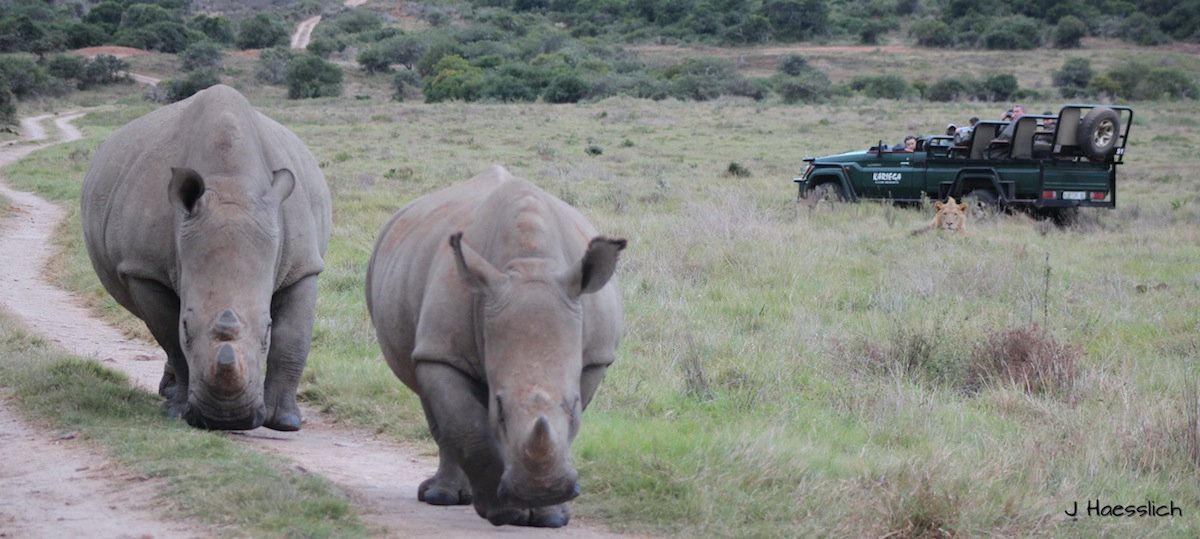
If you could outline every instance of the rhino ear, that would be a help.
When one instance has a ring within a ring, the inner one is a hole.
[[[196,211],[198,202],[206,189],[204,180],[194,169],[183,167],[171,167],[172,175],[169,185],[169,198],[172,205],[179,209],[186,215],[191,215]]]
[[[485,292],[497,286],[506,280],[507,276],[498,270],[489,262],[468,246],[461,241],[463,233],[459,231],[450,237],[449,242],[461,274],[469,286],[476,291]]]
[[[289,169],[283,168],[273,172],[272,185],[264,198],[278,204],[290,196],[294,189],[296,181],[293,172]]]
[[[579,295],[596,292],[605,286],[614,274],[619,252],[625,248],[627,244],[626,239],[611,239],[603,237],[596,237],[591,240],[587,250],[582,259],[560,276],[560,282],[566,287],[568,292],[574,295]]]

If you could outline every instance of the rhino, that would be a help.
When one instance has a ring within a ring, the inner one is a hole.
[[[369,262],[365,289],[368,309],[385,360],[399,380],[418,395],[440,453],[437,472],[419,485],[418,500],[435,505],[473,504],[477,513],[495,525],[562,527],[570,521],[568,502],[580,494],[578,474],[570,462],[571,444],[580,429],[580,417],[615,357],[622,328],[622,298],[612,273],[626,240],[601,237],[576,209],[497,165],[462,183],[419,198],[398,211],[382,229]]]
[[[84,178],[81,197],[82,228],[87,251],[100,282],[118,303],[142,320],[168,356],[160,388],[165,412],[201,429],[246,430],[262,426],[281,431],[297,431],[303,422],[295,393],[309,353],[319,276],[331,229],[331,198],[315,158],[294,133],[255,110],[239,92],[221,84],[140,117],[114,132],[98,149]]]

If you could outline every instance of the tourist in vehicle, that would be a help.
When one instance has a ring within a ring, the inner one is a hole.
[[[1011,110],[1012,116],[1008,125],[1004,127],[999,135],[998,134],[997,140],[1011,141],[1018,119],[1026,114],[1026,110],[1023,104],[1016,104]]]
[[[1048,118],[1043,120],[1041,129],[1048,132],[1052,132],[1056,130],[1056,118]],[[1047,110],[1042,113],[1043,115],[1050,116],[1054,116],[1054,112]]]
[[[892,147],[892,151],[897,152],[915,152],[918,138],[914,135],[907,135],[905,138],[903,143]]]

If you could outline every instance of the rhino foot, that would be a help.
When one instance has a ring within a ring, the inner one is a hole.
[[[158,390],[159,395],[172,400],[178,393],[177,380],[173,369],[168,365],[164,371],[162,378],[161,378]]]
[[[177,419],[183,419],[188,412],[189,408],[186,398],[178,398],[180,394],[186,394],[176,391],[173,395],[162,403],[161,407],[164,413],[169,417]]]
[[[559,528],[565,526],[570,520],[570,511],[566,504],[555,505],[530,509],[504,508],[487,510],[485,517],[490,523],[496,526],[509,525],[551,528]]]
[[[302,418],[297,414],[289,414],[276,415],[262,425],[273,430],[292,432],[301,430],[302,424]]]
[[[467,505],[472,503],[473,496],[469,487],[463,487],[438,484],[439,478],[435,476],[426,480],[420,485],[418,495],[419,501],[435,505]]]

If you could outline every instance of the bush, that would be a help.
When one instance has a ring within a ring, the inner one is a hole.
[[[81,22],[74,22],[65,26],[66,46],[71,49],[85,48],[102,45],[110,38],[100,26]]]
[[[357,57],[356,60],[364,73],[371,74],[376,74],[389,72],[391,62],[385,51],[378,45],[374,45],[362,50]]]
[[[830,81],[824,73],[815,70],[804,75],[796,76],[778,75],[774,81],[775,90],[786,103],[817,103],[827,101],[830,91]]]
[[[1065,61],[1061,69],[1052,72],[1052,84],[1063,92],[1065,97],[1071,97],[1065,93],[1085,89],[1096,73],[1091,66],[1090,59],[1083,57],[1072,57]]]
[[[46,62],[46,70],[49,75],[61,79],[68,80],[83,81],[86,75],[87,59],[79,56],[58,54],[52,57]]]
[[[1128,97],[1135,100],[1179,100],[1200,98],[1200,91],[1194,78],[1187,72],[1179,68],[1156,68],[1145,73]]]
[[[907,81],[898,75],[890,74],[886,75],[866,76],[855,77],[850,84],[853,90],[871,98],[880,99],[902,99],[913,94],[913,88]]]
[[[811,66],[806,58],[802,56],[791,54],[782,59],[778,67],[778,72],[788,76],[801,76],[816,70],[816,68]]]
[[[1127,17],[1121,25],[1121,37],[1126,41],[1145,46],[1153,46],[1167,44],[1171,40],[1159,27],[1156,20],[1143,12],[1138,12]]]
[[[419,76],[415,71],[407,70],[397,71],[393,78],[392,84],[394,91],[393,98],[399,101],[404,101],[407,97],[415,95],[420,91],[421,85],[421,81]],[[537,99],[535,94],[534,99]]]
[[[304,54],[288,63],[285,69],[285,78],[288,89],[288,99],[294,99],[341,96],[342,90],[343,72],[338,66],[312,54]]]
[[[925,92],[925,99],[938,102],[952,102],[974,97],[977,93],[973,81],[955,78],[943,78],[929,85]]]
[[[1041,31],[1040,24],[1036,20],[1020,15],[995,19],[992,23],[980,36],[980,42],[983,47],[993,50],[1027,50],[1037,48],[1041,41]]]
[[[483,70],[472,65],[460,56],[456,55],[450,55],[442,58],[432,66],[433,75],[427,78],[424,89],[426,103],[433,103],[451,100],[473,101],[479,98],[484,80]]]
[[[286,68],[289,62],[293,60],[295,55],[291,50],[285,47],[274,47],[260,52],[259,59],[255,69],[255,78],[259,81],[267,84],[278,85],[286,83]]]
[[[188,72],[204,68],[220,69],[222,65],[224,53],[220,46],[211,41],[201,41],[190,46],[178,55],[181,63],[181,71]]]
[[[85,72],[85,77],[82,82],[84,88],[102,84],[108,84],[129,78],[127,73],[129,66],[127,62],[111,55],[98,55],[87,64]]]
[[[154,23],[147,26],[120,31],[116,39],[117,45],[175,54],[185,50],[191,41],[191,36],[182,22],[172,20]]]
[[[585,97],[589,90],[589,86],[585,80],[574,72],[560,72],[551,79],[542,96],[546,102],[559,104],[566,103],[576,103]]]
[[[530,84],[530,80],[505,73],[495,73],[486,77],[480,89],[480,95],[481,99],[491,100],[503,102],[532,102],[538,99],[538,90]],[[410,71],[405,71],[415,76],[416,74]]]
[[[279,46],[286,46],[288,42],[288,29],[278,17],[267,13],[259,13],[241,22],[235,42],[237,47],[242,50],[251,49],[264,49]]]
[[[200,14],[193,18],[187,23],[187,27],[202,33],[210,40],[221,45],[234,45],[236,38],[236,33],[234,23],[226,17],[220,16],[209,16],[204,14]]]
[[[112,1],[105,1],[93,6],[81,20],[86,23],[95,25],[99,27],[108,35],[114,35],[120,27],[123,13],[125,8],[121,3]]]
[[[983,94],[975,96],[989,102],[1002,101],[1007,101],[1019,91],[1019,84],[1017,78],[1011,74],[992,74],[987,77],[982,84]]]
[[[215,68],[201,68],[189,73],[182,79],[165,81],[166,97],[168,103],[180,101],[189,97],[202,90],[220,83],[220,76]]]
[[[319,56],[323,58],[328,58],[335,53],[343,51],[346,47],[346,43],[338,39],[326,37],[320,37],[311,39],[306,48],[306,52]]]
[[[0,125],[15,125],[18,123],[17,112],[17,98],[10,88],[7,78],[0,72]]]
[[[1054,31],[1053,40],[1055,48],[1076,48],[1080,47],[1082,38],[1087,35],[1087,27],[1085,23],[1077,17],[1073,15],[1067,15],[1059,20]]]
[[[909,35],[915,39],[920,46],[938,48],[947,48],[952,47],[955,43],[955,35],[949,25],[942,21],[937,19],[923,19],[916,22],[910,27]]]

